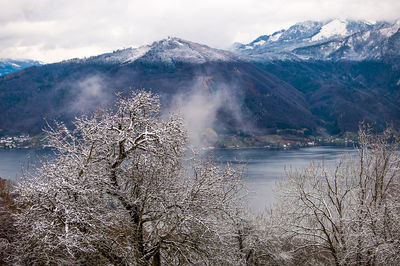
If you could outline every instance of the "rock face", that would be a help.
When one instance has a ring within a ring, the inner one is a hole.
[[[119,92],[124,96],[137,89],[151,90],[160,95],[164,112],[177,112],[182,114],[188,122],[188,127],[200,133],[210,127],[218,134],[241,132],[255,134],[262,134],[279,129],[307,129],[313,134],[336,134],[347,131],[357,131],[359,121],[374,122],[381,126],[388,122],[400,126],[400,42],[399,23],[330,20],[323,22],[303,22],[270,35],[261,36],[249,44],[236,44],[233,51],[220,50],[177,38],[170,38],[137,48],[130,48],[85,59],[76,59],[26,69],[0,78],[0,134],[39,133],[46,123],[55,119],[69,122],[77,115],[93,111],[100,106],[111,106]]]

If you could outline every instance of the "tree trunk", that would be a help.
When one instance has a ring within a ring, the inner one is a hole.
[[[161,266],[161,260],[160,251],[158,250],[153,257],[153,259],[152,266]]]

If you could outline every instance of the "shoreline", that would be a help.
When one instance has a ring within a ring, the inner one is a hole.
[[[352,143],[352,145],[347,144],[327,143],[320,143],[322,144],[310,145],[292,145],[284,147],[277,147],[255,146],[251,146],[229,147],[200,147],[200,149],[205,150],[234,150],[253,149],[276,150],[295,150],[303,148],[320,147],[339,147],[354,148],[356,147],[356,143]],[[0,151],[6,151],[4,152],[13,151],[19,151],[32,149],[33,150],[42,150],[49,149],[48,147],[40,146],[27,146],[23,147],[15,147],[11,148],[5,147],[0,147]]]

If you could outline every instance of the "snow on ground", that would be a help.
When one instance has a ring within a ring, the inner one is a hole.
[[[132,49],[132,53],[131,56],[126,59],[125,62],[132,62],[139,58],[143,56],[149,51],[151,47],[147,45],[134,49]]]

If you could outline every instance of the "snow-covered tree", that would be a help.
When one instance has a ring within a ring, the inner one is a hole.
[[[14,239],[16,233],[13,221],[12,215],[15,211],[13,198],[10,192],[10,182],[0,178],[0,265],[4,265],[9,260],[12,253],[11,245]]]
[[[190,154],[186,148],[186,134],[179,117],[172,115],[165,121],[160,118],[159,99],[150,93],[141,90],[128,99],[119,99],[116,108],[97,112],[90,116],[76,119],[72,130],[60,123],[47,132],[49,145],[54,151],[54,158],[45,162],[27,179],[16,186],[18,213],[15,217],[15,223],[19,233],[14,262],[20,264],[116,264],[120,265],[201,264],[237,264],[240,260],[240,250],[232,246],[237,240],[235,226],[241,214],[241,198],[243,194],[241,179],[242,172],[229,167],[219,168],[210,161]]]
[[[313,263],[344,265],[398,265],[400,261],[400,158],[398,142],[394,139],[391,131],[387,130],[379,136],[372,135],[367,127],[361,127],[359,134],[359,145],[357,157],[348,155],[342,158],[333,169],[322,164],[313,164],[309,167],[301,171],[288,171],[287,178],[280,185],[279,195],[281,200],[273,215],[279,223],[280,232],[292,245],[291,252],[306,255],[304,263]]]

